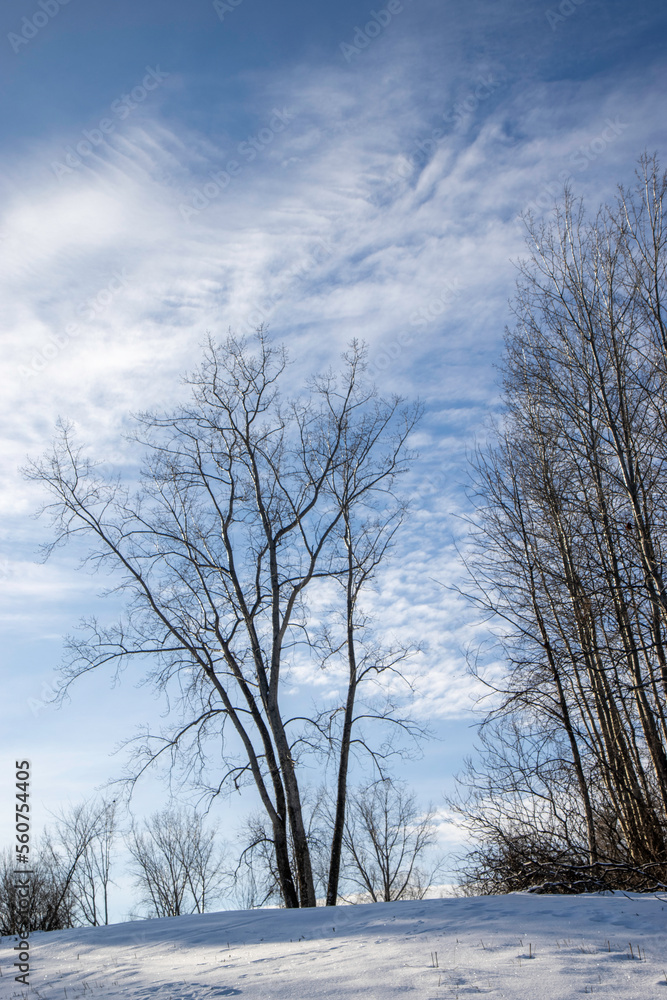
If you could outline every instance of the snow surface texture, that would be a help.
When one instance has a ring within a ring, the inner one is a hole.
[[[667,897],[616,894],[607,896],[554,896],[515,894],[507,896],[459,898],[297,910],[230,911],[32,935],[30,990],[14,982],[14,938],[3,938],[0,950],[0,996],[100,1000],[211,1000],[236,996],[248,1000],[338,1000],[410,998],[428,1000],[484,994],[516,1000],[560,1000],[586,994],[648,1000],[667,996]]]

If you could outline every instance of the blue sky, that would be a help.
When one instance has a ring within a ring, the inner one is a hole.
[[[138,457],[123,440],[131,411],[179,397],[179,374],[195,362],[205,333],[248,332],[261,320],[291,349],[296,379],[334,362],[353,336],[367,340],[372,371],[381,389],[423,398],[427,411],[415,441],[422,455],[411,485],[419,502],[374,598],[379,619],[427,643],[416,670],[417,715],[432,722],[441,741],[428,745],[425,759],[399,771],[438,806],[471,743],[471,688],[462,651],[477,633],[466,610],[442,586],[461,575],[453,542],[463,537],[465,454],[499,404],[496,371],[523,234],[520,212],[546,213],[565,180],[594,207],[631,176],[644,148],[665,158],[666,7],[658,2],[481,0],[465,3],[406,0],[375,4],[351,0],[325,5],[257,0],[206,2],[9,0],[1,12],[0,233],[3,353],[0,584],[3,635],[2,788],[9,792],[14,755],[33,758],[37,827],[58,804],[86,796],[122,767],[110,751],[141,722],[158,720],[161,704],[129,675],[114,689],[108,676],[85,678],[59,712],[47,705],[64,636],[83,614],[114,615],[113,603],[96,597],[104,584],[77,569],[77,553],[61,549],[43,566],[36,546],[48,537],[47,526],[31,518],[41,496],[16,470],[48,444],[58,415],[72,419],[94,455],[131,470]],[[166,795],[160,783],[148,780],[137,795],[136,811],[151,811]],[[231,831],[244,805],[220,804],[215,817]],[[305,699],[318,694],[307,678],[296,678]],[[0,822],[4,843],[12,833],[7,809]]]

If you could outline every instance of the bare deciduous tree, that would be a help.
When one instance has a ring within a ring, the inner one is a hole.
[[[46,926],[45,930],[57,929],[61,922],[60,907],[68,908],[72,905],[75,922],[94,922],[99,912],[99,906],[95,911],[91,910],[91,892],[100,887],[97,880],[91,885],[86,876],[85,869],[107,836],[104,827],[109,816],[105,804],[99,805],[84,803],[62,811],[56,822],[54,830],[45,832],[41,848],[42,862],[51,873],[55,884],[61,886],[61,901],[55,903],[53,911],[53,926]]]
[[[141,894],[141,904],[147,907],[148,915],[158,917],[175,916],[187,913],[204,913],[220,895],[227,883],[220,846],[216,845],[216,832],[213,828],[205,831],[201,815],[175,809],[166,809],[151,816],[140,829],[134,828],[127,839],[127,846],[133,859],[136,884]]]
[[[150,677],[158,688],[177,697],[182,713],[180,724],[157,740],[149,735],[141,742],[146,764],[164,754],[179,754],[189,776],[203,775],[211,765],[204,748],[210,736],[223,737],[222,758],[226,768],[212,793],[253,781],[268,818],[282,898],[286,906],[315,906],[315,886],[303,812],[299,765],[303,754],[331,749],[333,742],[321,715],[290,718],[281,699],[285,670],[295,662],[314,661],[306,597],[324,580],[348,580],[346,621],[356,603],[358,590],[384,554],[403,507],[392,491],[408,460],[406,442],[418,416],[418,408],[405,408],[399,399],[382,400],[363,382],[364,352],[353,344],[342,374],[312,378],[305,395],[283,402],[278,391],[288,369],[285,352],[272,348],[260,330],[255,353],[232,337],[221,348],[210,343],[200,369],[189,377],[193,402],[165,415],[144,414],[138,422],[146,456],[141,485],[133,495],[113,477],[105,478],[74,444],[66,426],[52,455],[28,471],[52,492],[51,512],[56,529],[55,546],[78,534],[93,540],[92,560],[121,572],[120,588],[130,598],[126,616],[115,628],[105,628],[90,620],[84,638],[71,640],[66,683],[99,666],[149,657],[154,665]],[[340,755],[339,800],[342,809],[358,686],[395,667],[390,653],[357,666],[351,660],[343,730],[335,743]],[[337,832],[331,861],[333,890],[340,838]],[[396,718],[391,705],[374,714],[381,720]],[[351,657],[356,627],[353,622],[345,645]]]
[[[56,817],[53,826],[45,831],[33,849],[34,859],[31,863],[29,892],[31,929],[48,931],[87,923],[96,925],[109,922],[108,896],[112,851],[115,835],[115,802],[88,802],[62,809]],[[15,925],[16,921],[16,892],[8,857],[3,855],[0,877],[0,913],[3,926]]]
[[[57,817],[54,829],[46,838],[51,855],[59,866],[69,870],[75,858],[69,883],[79,921],[93,925],[109,924],[109,892],[113,849],[117,831],[115,800],[114,801],[88,802],[61,810]]]
[[[348,779],[351,755],[355,749],[362,748],[368,752],[381,778],[385,778],[384,761],[388,755],[388,747],[372,749],[360,723],[388,719],[397,727],[413,736],[425,735],[413,722],[399,717],[393,704],[375,705],[366,698],[359,704],[359,693],[373,683],[376,690],[386,673],[402,677],[399,667],[410,651],[402,646],[383,646],[375,640],[371,618],[360,602],[367,586],[392,543],[407,511],[407,505],[398,503],[389,508],[365,502],[360,513],[352,502],[357,480],[357,455],[365,446],[362,441],[368,436],[368,428],[362,425],[352,441],[345,437],[344,459],[332,476],[334,493],[342,514],[339,533],[344,571],[337,577],[345,595],[339,618],[340,630],[333,625],[323,632],[322,639],[325,650],[324,664],[343,655],[346,671],[345,700],[328,713],[327,734],[330,745],[335,748],[336,772],[336,791],[326,892],[326,905],[337,905],[347,802]]]
[[[343,837],[343,877],[348,897],[351,891],[375,902],[389,902],[402,899],[421,899],[432,885],[441,866],[438,861],[426,868],[428,849],[436,843],[435,812],[431,807],[424,813],[418,808],[415,797],[401,785],[385,779],[358,790],[351,798],[345,821]]]

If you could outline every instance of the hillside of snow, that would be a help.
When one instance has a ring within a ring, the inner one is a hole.
[[[667,997],[667,897],[617,894],[567,897],[520,894],[491,897],[457,898],[299,910],[231,911],[31,935],[30,990],[14,981],[15,939],[3,937],[0,947],[0,997],[69,1000],[83,996],[92,1000],[202,1000],[234,996],[249,1000],[358,1000],[397,1000],[406,996],[419,1000],[485,995],[516,1000],[563,1000],[585,994],[642,1000]]]

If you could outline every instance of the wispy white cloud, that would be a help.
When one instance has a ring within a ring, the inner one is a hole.
[[[441,56],[452,72],[436,94],[411,39],[387,32],[364,62],[329,70],[301,65],[277,79],[268,74],[255,79],[253,124],[241,132],[207,136],[159,116],[147,101],[73,172],[57,178],[50,165],[73,140],[70,132],[15,156],[9,164],[0,229],[4,356],[0,419],[7,444],[0,466],[5,483],[0,559],[5,622],[43,618],[40,635],[54,635],[53,603],[77,616],[87,604],[80,592],[91,584],[69,561],[32,569],[35,527],[26,517],[38,498],[15,469],[47,444],[57,415],[72,417],[95,455],[120,465],[134,459],[122,437],[130,411],[174,402],[184,391],[178,375],[194,365],[207,329],[218,335],[268,320],[277,339],[285,339],[295,361],[294,382],[333,361],[355,335],[368,341],[372,370],[383,390],[422,396],[428,409],[416,439],[422,456],[408,483],[416,506],[372,601],[381,630],[424,642],[424,651],[410,665],[417,689],[415,713],[437,721],[467,714],[479,689],[467,675],[464,651],[476,634],[474,619],[447,588],[462,576],[453,541],[464,537],[465,525],[451,516],[464,511],[465,450],[498,400],[492,363],[498,356],[513,280],[512,258],[522,254],[521,210],[556,196],[563,172],[595,204],[629,176],[640,150],[664,147],[664,134],[652,97],[660,80],[552,82],[521,86],[494,59],[466,68],[452,36]],[[324,673],[310,679],[298,668],[291,678],[299,697],[332,696],[337,679]],[[465,115],[456,114],[484,73],[504,82]],[[111,710],[109,741],[126,730],[119,700]],[[209,200],[194,215],[181,212],[198,190]],[[231,175],[223,191],[203,190],[223,169]],[[276,109],[288,111],[284,129],[271,128]],[[238,147],[255,137],[258,142],[252,159]],[[581,166],[581,146],[596,155]],[[53,640],[50,659],[57,660],[59,643]],[[607,133],[609,118],[623,127]],[[229,160],[243,167],[232,175]]]

